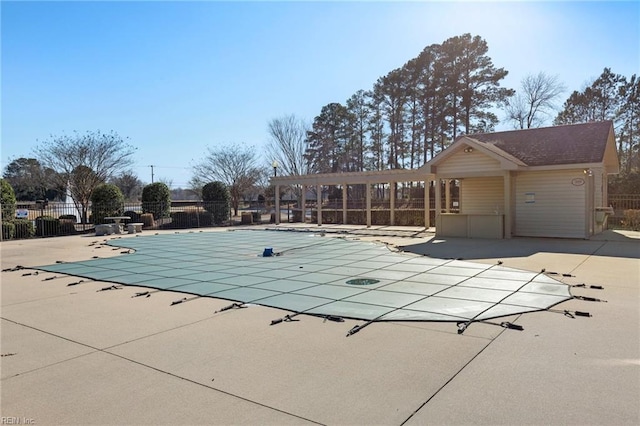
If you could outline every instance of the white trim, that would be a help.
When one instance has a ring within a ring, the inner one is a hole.
[[[578,163],[574,164],[549,165],[541,166],[531,166],[521,170],[534,172],[533,171],[570,170],[580,169],[599,168],[603,167],[603,163]]]

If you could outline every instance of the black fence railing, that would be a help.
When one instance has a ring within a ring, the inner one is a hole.
[[[120,204],[110,203],[90,204],[86,206],[77,206],[73,203],[45,202],[20,203],[2,206],[2,240],[34,237],[42,237],[74,234],[93,231],[96,225],[112,222],[111,217],[130,217],[122,224],[133,223],[142,223],[143,229],[181,229],[232,225],[236,223],[225,203],[205,202],[177,203],[126,203]],[[256,211],[260,213],[260,218],[252,222],[261,221],[266,206],[253,206]]]
[[[608,227],[619,228],[627,228],[631,229],[636,228],[635,223],[636,219],[640,214],[640,194],[608,194],[608,206],[613,206],[614,214],[607,219]]]
[[[174,201],[170,203],[133,203],[78,206],[72,203],[48,202],[32,202],[1,206],[3,240],[53,236],[92,232],[97,224],[109,223],[112,216],[125,216],[131,218],[122,223],[142,223],[143,229],[181,229],[275,222],[275,203],[271,200],[266,202],[246,202],[241,205],[236,217],[232,209],[227,209],[224,204],[198,201]],[[610,228],[625,227],[631,229],[636,228],[640,209],[640,194],[609,194],[608,204],[614,208],[614,214],[607,219]],[[424,226],[424,198],[397,199],[394,204],[394,221],[395,225]],[[281,200],[280,205],[280,223],[303,222],[317,223],[318,206],[315,200],[308,201],[304,208],[294,201]],[[391,218],[391,204],[389,199],[372,199],[371,204],[371,220],[373,225],[388,225]],[[328,224],[342,224],[344,220],[342,199],[333,199],[322,204],[322,222]],[[346,219],[347,224],[366,225],[366,199],[348,199]],[[432,196],[429,208],[431,225],[435,225],[435,201]],[[450,212],[457,212],[459,203],[456,197],[451,197]]]

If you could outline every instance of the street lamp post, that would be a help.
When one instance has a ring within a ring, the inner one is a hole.
[[[279,224],[280,220],[279,219],[280,210],[279,212],[278,193],[278,186],[279,185],[275,184],[274,201],[275,211],[275,215],[279,216],[278,217],[275,221],[276,224]],[[274,178],[277,177],[277,169],[279,165],[276,159],[272,163],[272,165],[274,173]]]

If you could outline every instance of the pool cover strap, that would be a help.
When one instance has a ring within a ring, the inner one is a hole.
[[[219,310],[214,312],[214,313],[218,313],[233,309],[236,309],[247,308],[246,304],[240,303],[235,302],[231,304],[224,307]]]

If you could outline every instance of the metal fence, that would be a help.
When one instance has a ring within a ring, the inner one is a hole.
[[[424,199],[399,199],[394,202],[394,224],[401,226],[424,226]],[[346,224],[367,225],[367,210],[366,199],[348,199],[346,209]],[[371,203],[371,225],[389,225],[391,221],[391,203],[389,199],[373,199]],[[325,202],[321,207],[322,215],[322,223],[329,224],[345,224],[344,206],[341,200]],[[318,218],[318,207],[316,202],[307,203],[307,211],[306,220],[312,223],[316,223]],[[435,202],[432,198],[430,208],[430,221],[434,224],[435,214]],[[296,219],[302,215],[295,215]]]
[[[33,236],[42,237],[74,234],[93,231],[96,225],[110,222],[109,217],[124,216],[131,218],[122,223],[142,223],[145,229],[181,229],[232,225],[240,222],[239,218],[235,219],[225,204],[212,202],[190,201],[191,202],[153,203],[136,203],[88,205],[84,208],[71,203],[51,202],[33,202],[2,206],[2,240],[28,238]],[[263,216],[267,214],[266,220],[270,220],[266,205],[243,206],[243,212],[250,211],[253,219],[252,223],[264,220]]]
[[[608,225],[613,228],[625,226],[625,211],[630,210],[640,210],[640,194],[609,194],[608,199],[608,205],[613,207],[614,215],[608,218]]]

